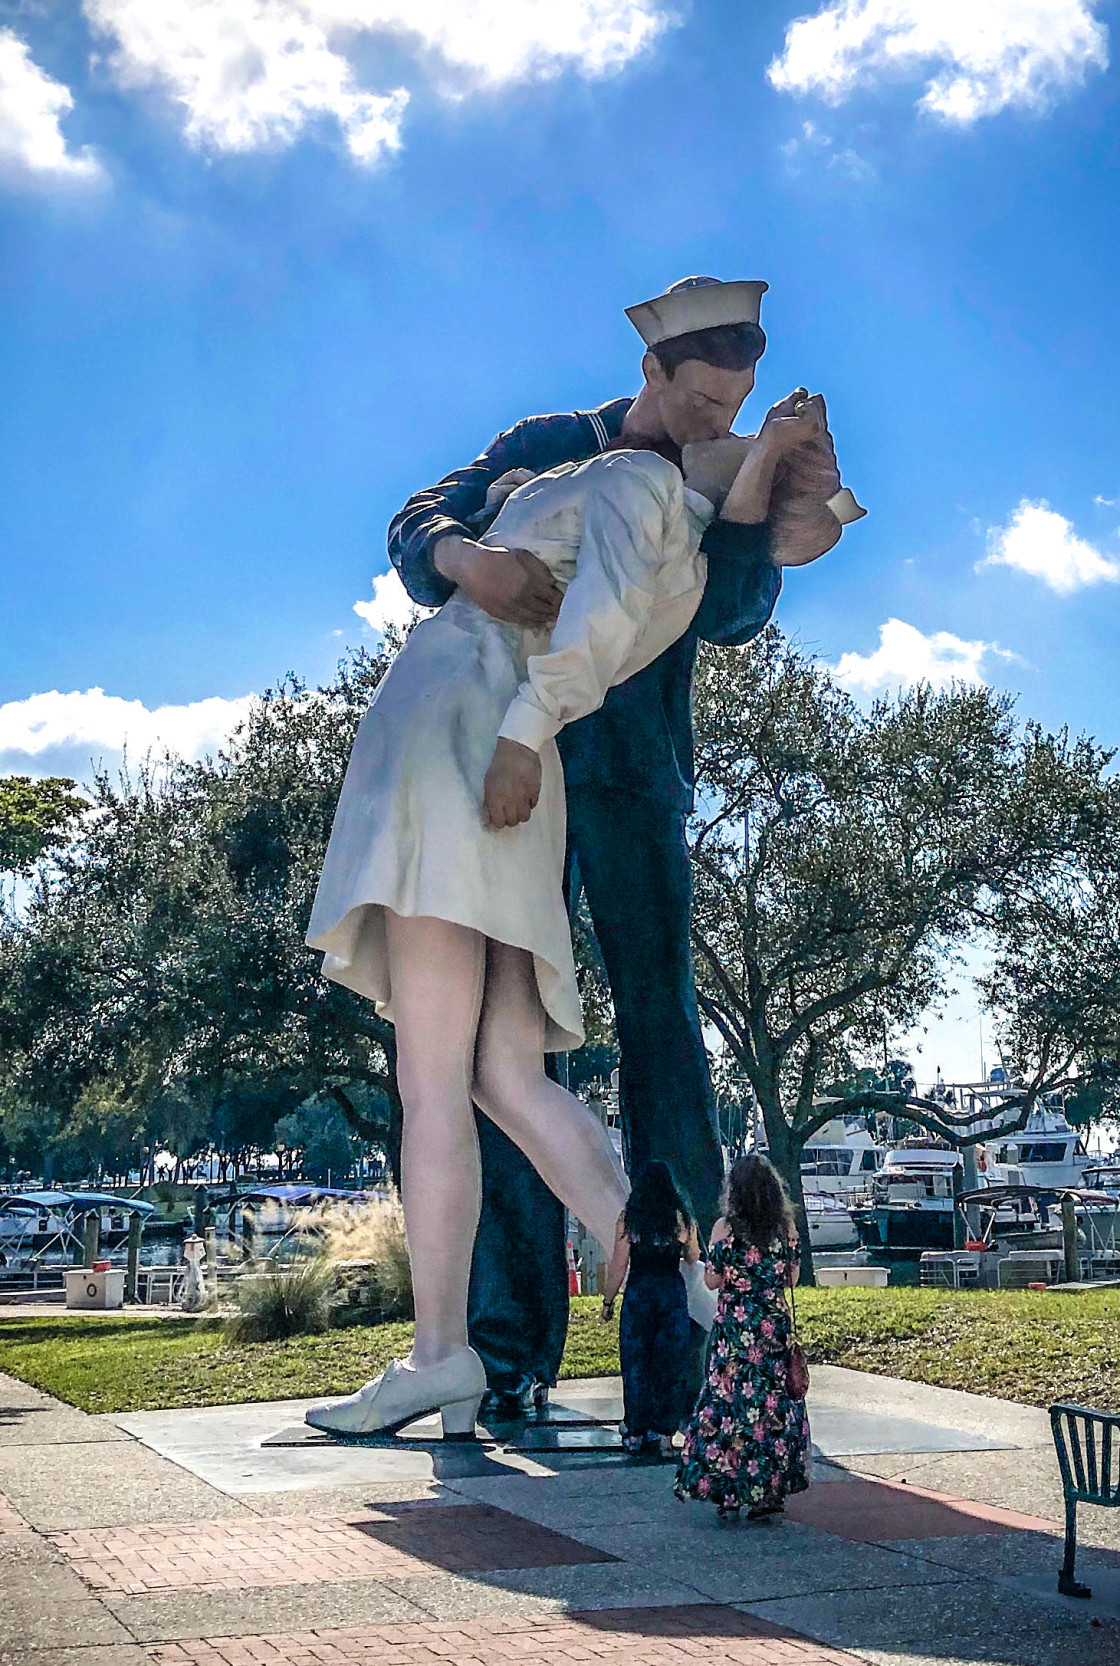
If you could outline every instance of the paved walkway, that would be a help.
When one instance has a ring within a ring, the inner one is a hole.
[[[634,1466],[619,1454],[609,1419],[618,1412],[616,1381],[561,1385],[554,1425],[473,1448],[415,1439],[386,1448],[321,1446],[300,1426],[304,1402],[93,1418],[0,1376],[0,1664],[27,1666],[469,1666],[592,1666],[957,1666],[1120,1666],[1120,1513],[1084,1511],[1080,1573],[1095,1589],[1088,1605],[1056,1597],[1062,1502],[1046,1414],[992,1400],[824,1367],[816,1369],[810,1407],[817,1457],[814,1488],[794,1501],[782,1522],[719,1529],[712,1509],[673,1502],[668,1468]]]

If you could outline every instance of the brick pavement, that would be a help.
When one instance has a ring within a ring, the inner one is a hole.
[[[1113,1666],[1120,1660],[1120,1555],[1108,1552],[1097,1517],[1088,1520],[1085,1565],[1096,1587],[1092,1604],[1055,1606],[1052,1586],[1060,1548],[1051,1525],[1015,1511],[1054,1512],[1053,1490],[1039,1484],[1053,1464],[1045,1415],[893,1383],[887,1412],[960,1414],[962,1430],[1009,1441],[1008,1451],[893,1453],[821,1469],[822,1484],[790,1503],[788,1526],[719,1534],[710,1512],[670,1508],[665,1474],[613,1464],[518,1468],[481,1450],[465,1465],[459,1447],[432,1480],[367,1477],[350,1454],[298,1454],[284,1488],[247,1493],[245,1482],[278,1476],[285,1458],[258,1467],[255,1453],[269,1416],[250,1406],[184,1418],[183,1449],[160,1457],[138,1441],[100,1438],[106,1422],[68,1411],[63,1445],[41,1446],[41,1423],[0,1448],[0,1481],[36,1532],[1,1498],[0,1661],[88,1656],[159,1666],[563,1666],[868,1666],[932,1666],[933,1660],[986,1659],[1010,1666]],[[875,1382],[848,1374],[839,1386],[858,1409]],[[212,1461],[212,1429],[226,1439],[224,1467]],[[938,1493],[898,1483],[903,1473],[944,1489]],[[244,1423],[227,1439],[221,1418]]]
[[[1054,1532],[1054,1522],[895,1482],[858,1478],[815,1487],[786,1501],[789,1519],[851,1541],[868,1543],[997,1534],[1019,1531]]]
[[[350,1515],[156,1524],[54,1533],[50,1537],[91,1591],[104,1594],[139,1594],[171,1589],[209,1591],[367,1579],[426,1577],[434,1574],[567,1566],[615,1561],[613,1556],[490,1505],[417,1503],[384,1506]]]
[[[824,1646],[770,1622],[720,1605],[699,1605],[610,1610],[553,1617],[491,1618],[460,1623],[413,1623],[209,1639],[148,1646],[152,1666],[350,1666],[358,1660],[365,1666],[567,1666],[601,1662],[605,1666],[625,1661],[625,1666],[858,1666],[853,1655]]]

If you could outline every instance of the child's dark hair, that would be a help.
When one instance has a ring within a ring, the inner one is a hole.
[[[789,1243],[795,1232],[794,1212],[783,1181],[771,1162],[763,1154],[751,1153],[734,1163],[727,1180],[725,1217],[736,1239],[766,1249],[777,1241]]]
[[[682,1220],[686,1228],[691,1227],[692,1219],[687,1205],[676,1185],[671,1169],[663,1161],[653,1160],[648,1163],[637,1178],[624,1209],[624,1229],[632,1242],[640,1242],[651,1247],[671,1245],[680,1238]]]

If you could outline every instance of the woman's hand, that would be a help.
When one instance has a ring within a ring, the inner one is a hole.
[[[827,430],[827,413],[823,396],[819,394],[809,396],[806,389],[800,387],[770,408],[759,434],[759,442],[770,457],[777,461],[803,446],[821,437]]]
[[[486,827],[496,829],[511,827],[527,822],[540,797],[541,785],[541,760],[536,752],[516,741],[499,737],[485,780],[483,796],[483,822]]]
[[[496,513],[503,505],[512,492],[535,477],[533,470],[526,468],[515,468],[507,471],[491,483],[486,492],[485,507],[486,511]]]
[[[601,1312],[601,1321],[608,1324],[613,1319],[614,1307],[614,1299],[608,1300],[604,1298],[602,1303]]]
[[[728,493],[720,512],[722,519],[743,524],[763,523],[769,515],[771,493],[776,473],[783,461],[802,448],[820,440],[827,433],[824,401],[820,395],[809,396],[802,387],[771,408]]]

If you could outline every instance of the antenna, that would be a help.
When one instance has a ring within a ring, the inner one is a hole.
[[[982,1009],[978,1009],[978,1018],[980,1045],[980,1067],[981,1081],[986,1083],[987,1077],[984,1054],[983,1020]]]

